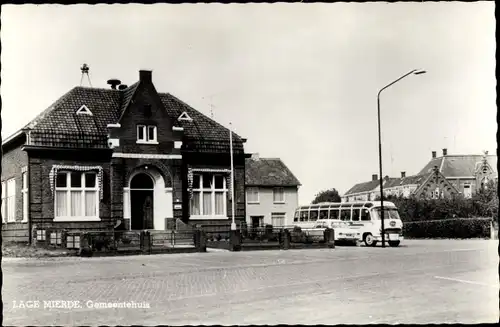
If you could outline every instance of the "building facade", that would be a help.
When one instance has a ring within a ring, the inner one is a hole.
[[[233,133],[234,173],[234,186],[231,182],[230,131],[170,94],[157,92],[152,81],[152,71],[140,70],[138,83],[107,89],[76,87],[69,91],[22,129],[2,142],[2,194],[3,234],[6,240],[21,241],[31,239],[31,230],[48,228],[102,230],[120,229],[131,230],[163,230],[175,228],[176,222],[210,224],[230,224],[232,201],[235,201],[235,219],[242,222],[245,218],[245,192],[244,188],[245,166],[244,139]],[[230,197],[234,187],[234,200]]]
[[[418,174],[406,177],[406,172],[402,172],[400,178],[391,178],[387,176],[384,178],[383,185],[385,195],[398,195],[406,197],[413,196],[428,198],[434,198],[449,197],[455,194],[460,194],[469,199],[481,187],[485,185],[491,180],[498,180],[497,163],[497,156],[490,155],[486,152],[482,155],[449,155],[447,149],[443,149],[442,156],[437,157],[435,151],[432,152],[432,158]],[[372,175],[372,181],[357,184],[354,186],[342,196],[342,201],[373,200],[380,195],[380,181],[376,175]]]
[[[282,160],[274,158],[261,158],[256,154],[246,160],[246,174],[245,178],[246,198],[246,221],[248,226],[255,227],[260,227],[269,224],[278,227],[290,225],[293,220],[293,215],[295,210],[298,206],[298,190],[301,184]]]

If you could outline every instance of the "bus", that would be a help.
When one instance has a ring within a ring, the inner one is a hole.
[[[293,225],[303,228],[313,228],[321,226],[337,229],[347,229],[353,231],[366,246],[376,246],[377,243],[382,240],[380,215],[381,209],[381,201],[362,201],[360,202],[332,203],[327,202],[297,207],[295,211]],[[402,231],[403,225],[396,206],[391,202],[383,201],[384,211],[384,219],[385,239],[391,247],[397,247],[403,239]],[[344,234],[346,233],[339,230],[339,234],[335,230],[335,239],[342,239],[340,233]]]

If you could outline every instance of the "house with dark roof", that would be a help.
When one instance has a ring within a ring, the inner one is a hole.
[[[285,226],[291,224],[294,212],[298,205],[298,190],[301,185],[299,181],[281,159],[275,158],[260,158],[258,154],[254,154],[251,158],[247,158],[245,164],[246,212],[246,219],[248,226],[255,227],[271,224],[274,226]]]
[[[245,221],[245,166],[244,139],[233,132],[234,185],[231,178],[230,130],[168,93],[158,93],[153,83],[151,71],[140,70],[138,82],[128,87],[112,85],[110,89],[75,87],[61,97],[23,128],[2,142],[2,198],[3,234],[6,240],[25,241],[32,239],[31,231],[48,229],[85,230],[111,230],[115,228],[129,230],[159,230],[174,229],[175,222],[211,224],[231,224],[231,202],[235,201],[235,221]],[[234,187],[234,199],[230,196]]]
[[[383,182],[384,194],[389,195],[414,196],[431,198],[448,197],[454,194],[461,194],[465,197],[469,197],[480,188],[485,186],[489,180],[498,180],[497,163],[497,156],[490,155],[486,152],[482,155],[449,155],[447,149],[443,149],[443,155],[437,158],[435,150],[432,153],[432,158],[417,175],[406,177],[406,173],[402,172],[400,178],[390,178],[386,176]],[[372,175],[372,181],[357,184],[347,191],[342,197],[342,201],[369,200],[373,200],[380,195],[379,187],[380,181],[376,175]]]

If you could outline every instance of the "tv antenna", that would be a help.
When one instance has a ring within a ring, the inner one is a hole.
[[[85,62],[80,69],[82,73],[81,77],[80,86],[82,86],[83,78],[86,73],[88,80],[90,86],[92,87],[91,81],[89,75],[89,67]]]
[[[214,109],[213,100],[213,96],[217,94],[213,94],[211,95],[202,97],[202,99],[208,99],[209,97],[210,113],[210,117],[213,121],[214,117]]]

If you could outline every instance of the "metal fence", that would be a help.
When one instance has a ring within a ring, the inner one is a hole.
[[[150,248],[153,250],[164,248],[195,247],[195,231],[166,231],[164,232],[151,232],[150,237]]]

